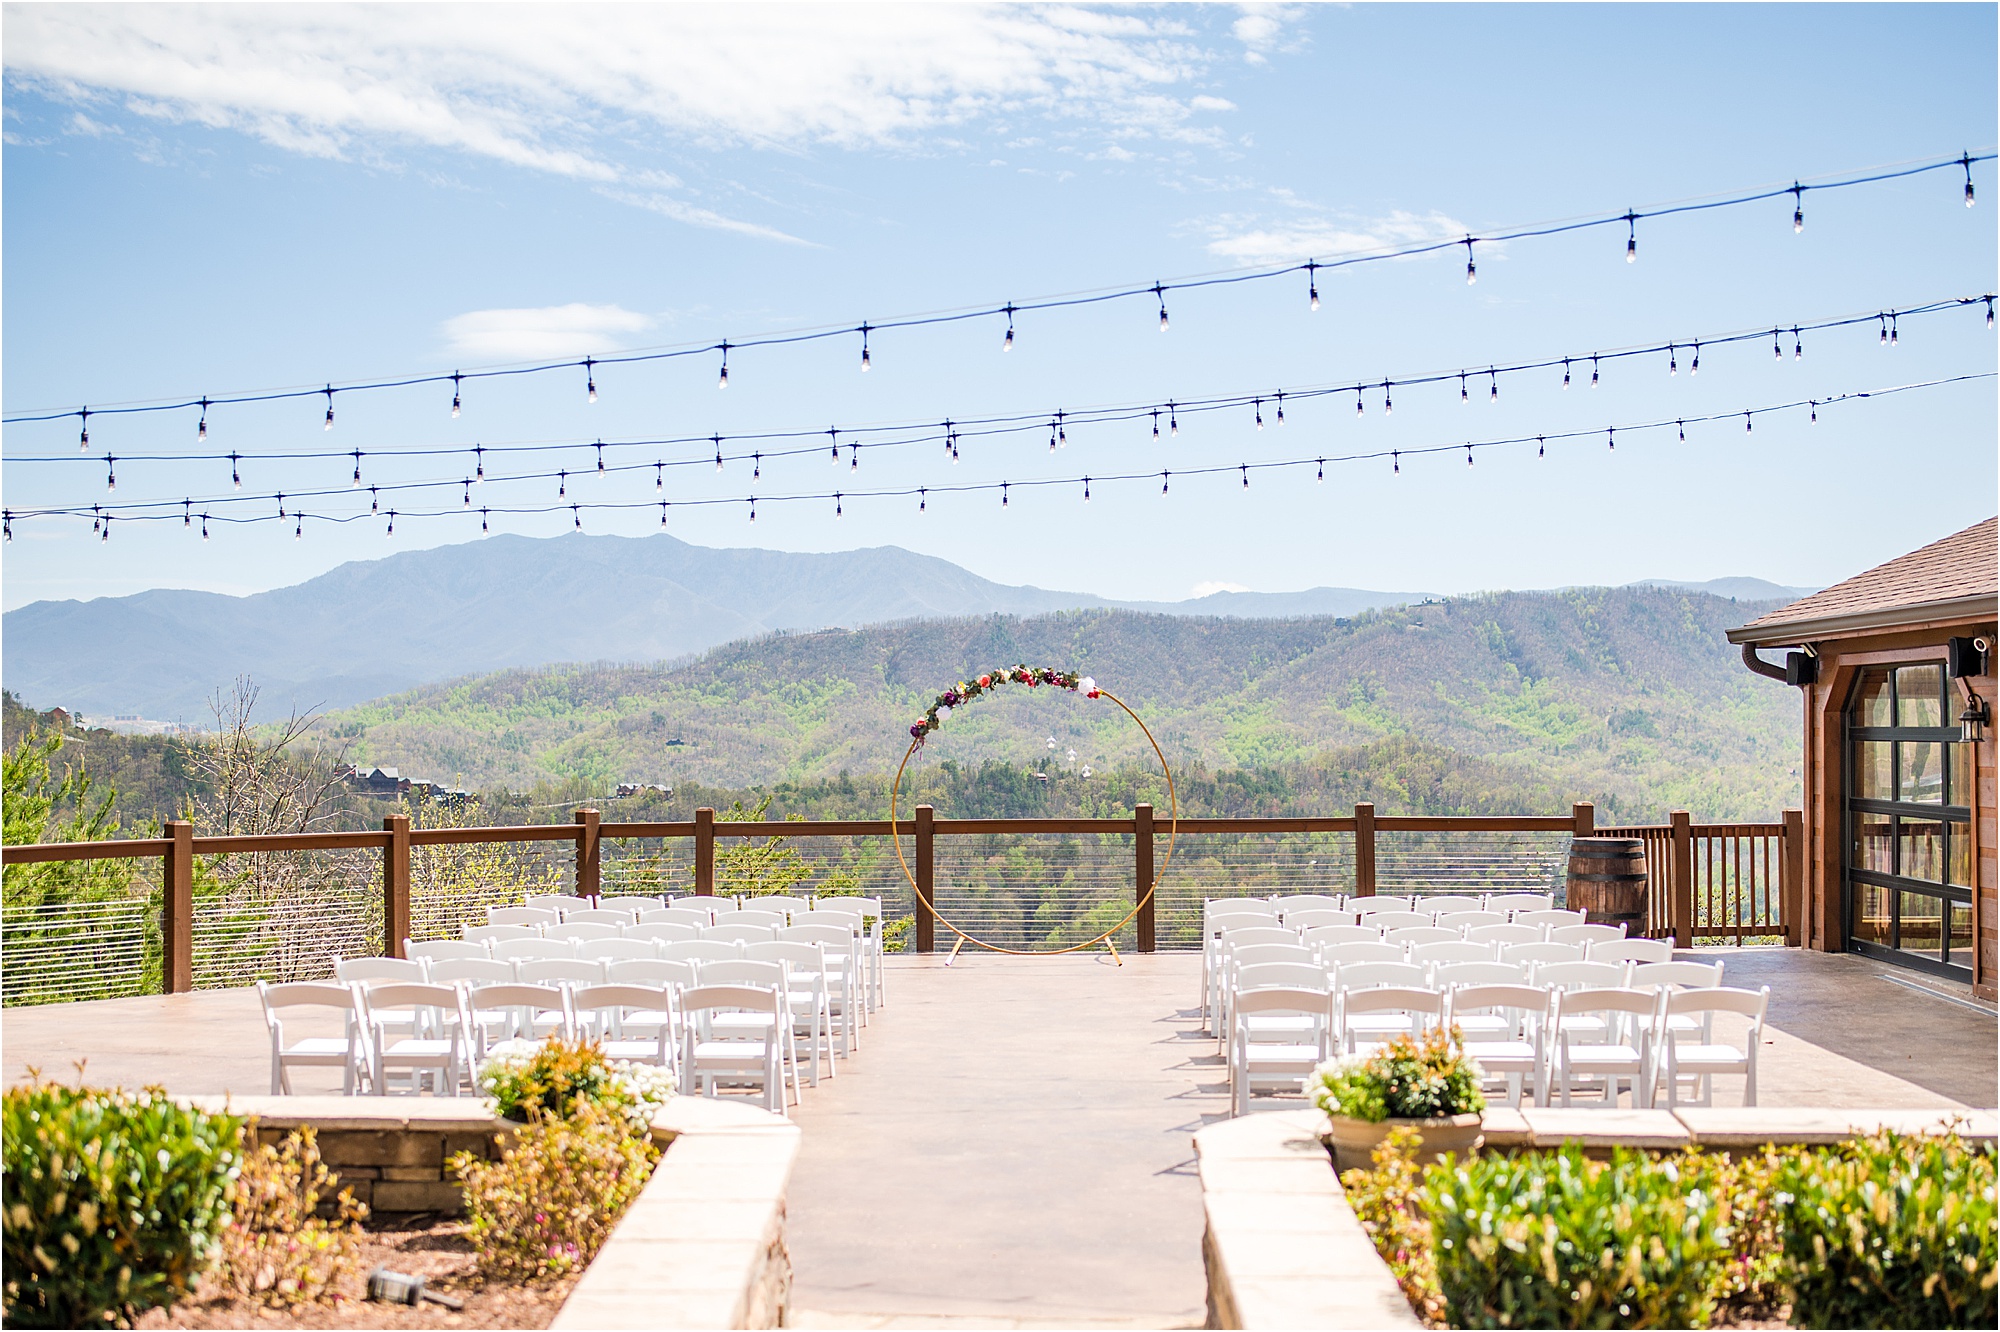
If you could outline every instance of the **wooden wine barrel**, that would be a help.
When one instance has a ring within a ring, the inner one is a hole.
[[[1648,884],[1644,842],[1638,839],[1614,838],[1580,838],[1573,840],[1566,881],[1566,902],[1569,909],[1584,911],[1590,923],[1623,924],[1629,937],[1645,934],[1647,922]]]

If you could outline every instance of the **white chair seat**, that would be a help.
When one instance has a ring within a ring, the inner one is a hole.
[[[1684,1074],[1692,1071],[1729,1070],[1741,1070],[1747,1062],[1742,1048],[1719,1044],[1715,1045],[1683,1043],[1676,1046],[1673,1058],[1678,1070]]]
[[[1496,1069],[1505,1064],[1517,1064],[1532,1069],[1537,1061],[1536,1049],[1530,1042],[1509,1040],[1469,1041],[1463,1047],[1469,1057],[1490,1069]]]
[[[1491,1014],[1467,1014],[1453,1018],[1467,1044],[1477,1040],[1491,1040],[1497,1037],[1503,1037],[1514,1030],[1514,1022],[1509,1018]]]
[[[1623,1073],[1640,1071],[1643,1066],[1643,1057],[1637,1049],[1628,1045],[1613,1043],[1599,1044],[1573,1044],[1566,1048],[1563,1056],[1567,1067],[1574,1071],[1597,1073],[1612,1071]]]
[[[385,1058],[407,1060],[432,1059],[445,1060],[454,1054],[454,1043],[448,1040],[424,1038],[404,1038],[383,1044],[380,1051]]]
[[[736,1068],[759,1071],[764,1068],[767,1058],[765,1042],[748,1040],[696,1041],[693,1051],[694,1056],[709,1071],[719,1068]]]
[[[305,1037],[284,1047],[283,1055],[287,1062],[322,1064],[328,1066],[337,1066],[346,1062],[350,1056],[350,1041],[344,1037]]]

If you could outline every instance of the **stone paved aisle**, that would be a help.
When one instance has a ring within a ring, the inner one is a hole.
[[[892,959],[889,1000],[840,1076],[809,1090],[794,1116],[806,1132],[788,1203],[797,1325],[812,1327],[1035,1326],[1199,1327],[1203,1321],[1202,1214],[1191,1143],[1192,1133],[1227,1110],[1220,1062],[1197,1028],[1198,956],[1127,956],[1122,967],[1099,955],[1027,958],[964,955],[947,970],[941,957]]]

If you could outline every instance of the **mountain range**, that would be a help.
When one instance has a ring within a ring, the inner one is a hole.
[[[1224,591],[1176,603],[1120,602],[1089,594],[993,583],[944,560],[890,546],[826,554],[698,547],[664,534],[638,538],[574,534],[545,540],[509,535],[347,564],[301,584],[244,597],[169,588],[91,601],[38,601],[4,615],[4,684],[24,699],[92,714],[138,714],[161,720],[200,720],[215,690],[246,674],[262,685],[267,707],[342,707],[460,676],[561,662],[671,662],[762,635],[941,618],[1120,608],[1171,616],[1258,619],[1337,616],[1430,600],[1429,594],[1330,587],[1287,593]],[[1754,579],[1723,579],[1710,584],[1657,584],[1747,598],[1788,597],[1801,592]]]

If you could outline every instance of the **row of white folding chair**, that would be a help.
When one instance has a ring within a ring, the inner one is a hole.
[[[1350,896],[1342,893],[1281,895],[1265,898],[1209,898],[1204,901],[1205,913],[1212,915],[1234,909],[1271,914],[1283,918],[1295,911],[1320,909],[1368,911],[1397,909],[1426,911],[1433,915],[1463,911],[1486,910],[1507,912],[1553,908],[1553,893],[1510,892],[1497,894],[1463,895],[1433,895],[1427,894]]]
[[[706,938],[712,930],[721,930],[725,936],[735,935],[739,926],[758,924],[780,929],[804,924],[847,925],[861,942],[859,956],[867,977],[862,995],[861,1021],[885,999],[884,968],[883,907],[880,897],[819,896],[809,899],[777,895],[741,898],[694,897],[675,899],[668,907],[640,914],[639,928],[660,924],[694,924]]]

